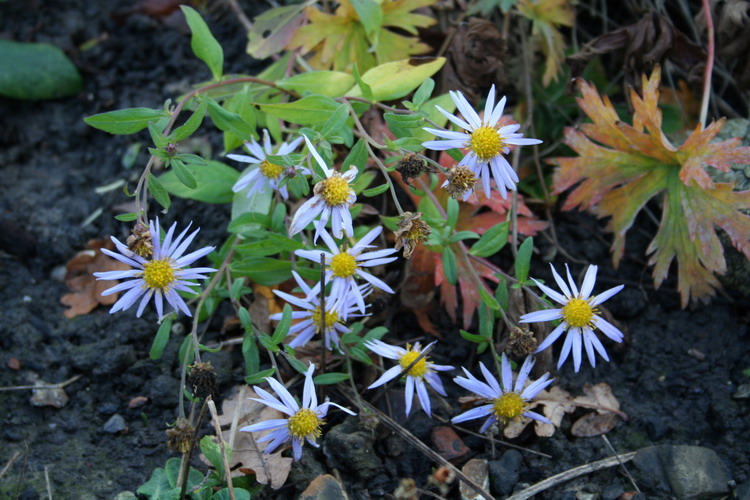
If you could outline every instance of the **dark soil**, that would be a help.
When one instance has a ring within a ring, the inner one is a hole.
[[[103,111],[138,106],[156,107],[187,89],[189,83],[210,77],[207,68],[191,54],[188,32],[168,20],[130,13],[133,1],[90,2],[73,0],[64,2],[0,2],[0,36],[20,41],[50,42],[66,50],[84,75],[85,91],[71,99],[34,103],[0,100],[0,198],[3,251],[0,255],[0,388],[29,384],[32,373],[49,383],[59,383],[75,375],[83,376],[65,389],[71,400],[61,409],[31,406],[27,390],[0,392],[1,440],[0,469],[19,451],[21,455],[0,480],[0,498],[46,498],[45,468],[56,499],[105,499],[125,490],[133,491],[172,455],[166,448],[164,429],[175,420],[179,377],[176,340],[170,343],[161,361],[152,362],[147,355],[156,329],[154,312],[136,320],[132,311],[111,316],[104,307],[69,321],[58,299],[67,292],[60,269],[93,238],[127,235],[128,225],[112,219],[113,207],[128,200],[119,190],[97,195],[94,188],[125,178],[132,186],[146,160],[142,153],[132,169],[125,169],[120,161],[132,142],[149,140],[145,134],[133,137],[111,136],[87,127],[81,118]],[[619,270],[612,269],[607,242],[596,238],[602,227],[594,218],[565,213],[556,224],[561,245],[580,260],[600,265],[599,290],[625,282],[628,288],[607,303],[608,309],[629,333],[623,346],[608,345],[613,360],[574,374],[570,362],[553,374],[562,388],[579,395],[585,383],[608,382],[628,418],[607,435],[620,454],[655,444],[690,444],[714,449],[736,483],[750,480],[749,400],[731,398],[739,386],[749,381],[742,371],[750,366],[747,300],[719,296],[710,304],[681,309],[673,280],[655,291],[642,257],[654,228],[647,220],[639,221]],[[602,438],[574,438],[570,433],[571,415],[552,438],[538,438],[526,431],[516,443],[552,455],[552,459],[506,453],[502,463],[516,463],[519,483],[534,483],[559,472],[612,455]],[[419,453],[382,431],[373,442],[364,435],[361,446],[373,446],[382,469],[374,474],[344,474],[352,498],[380,497],[393,492],[402,477],[412,477],[422,485],[434,466]],[[350,443],[358,435],[356,423],[330,431],[343,420],[333,416],[321,451],[306,450],[303,464],[295,467],[290,485],[272,496],[289,497],[322,471],[347,470],[347,452],[336,443]],[[203,227],[196,245],[221,243],[229,216],[229,208],[176,200],[166,222],[194,220]],[[210,26],[223,46],[228,72],[256,73],[260,65],[244,54],[245,36],[237,20],[228,12],[209,17]],[[547,493],[542,498],[576,498],[567,491],[597,494],[631,488],[620,469],[612,468],[577,479]],[[224,391],[242,382],[243,368],[238,353],[222,352],[208,357],[218,369]],[[461,366],[470,358],[472,347],[446,328],[447,340],[436,348],[435,361]],[[428,444],[435,422],[417,411],[404,425]],[[410,314],[398,312],[391,339],[416,337],[416,322]],[[462,435],[473,456],[491,457],[485,440]],[[532,275],[550,280],[548,266],[539,259],[532,265]],[[114,415],[121,415],[127,430],[115,433],[106,432],[119,418],[106,425]],[[661,488],[640,484],[649,498],[668,498]],[[138,395],[150,398],[145,405],[129,410],[128,403]],[[450,400],[465,394],[448,382]],[[438,407],[437,414],[447,419],[457,411]],[[221,320],[210,324],[209,335],[218,336]],[[541,255],[547,255],[549,244],[537,237]],[[103,213],[88,224],[82,224],[100,208]],[[79,50],[84,41],[99,40],[86,50]],[[401,413],[396,394],[392,399],[395,413]],[[246,2],[245,11],[252,15],[252,2]]]

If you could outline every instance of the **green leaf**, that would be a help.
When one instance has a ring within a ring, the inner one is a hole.
[[[306,93],[318,94],[332,98],[341,97],[355,84],[355,80],[353,76],[343,72],[333,71],[312,71],[285,78],[277,83],[280,88],[295,91],[302,95]]]
[[[163,467],[154,469],[148,482],[140,486],[136,491],[137,494],[144,495],[151,500],[159,500],[165,497],[166,492],[174,488],[170,484],[167,476]]]
[[[255,257],[251,258],[235,259],[230,266],[232,273],[238,276],[245,276],[249,278],[260,285],[271,286],[275,285],[287,280],[291,274],[291,262],[287,261],[263,257]]]
[[[447,217],[446,224],[451,230],[454,229],[458,220],[459,212],[460,207],[458,202],[454,198],[450,197],[447,202]]]
[[[258,231],[262,227],[267,229],[270,225],[270,217],[267,215],[254,212],[247,212],[230,221],[228,227],[228,231],[232,233],[243,235],[249,235]]]
[[[128,108],[94,115],[84,118],[84,122],[97,129],[113,134],[119,135],[136,133],[148,127],[149,122],[155,122],[161,118],[169,116],[165,110],[161,109],[139,108]]]
[[[330,372],[313,377],[313,380],[316,385],[330,385],[342,382],[347,380],[351,377],[348,373],[336,372]]]
[[[289,329],[291,325],[291,315],[292,311],[289,303],[286,303],[283,309],[282,316],[272,336],[272,341],[276,344],[281,343],[288,333]]]
[[[426,102],[430,97],[434,89],[435,85],[435,81],[431,78],[427,78],[420,86],[415,93],[413,98],[413,102],[416,106],[420,106]]]
[[[185,166],[195,178],[197,186],[194,190],[186,187],[177,177],[174,171],[167,172],[159,178],[166,189],[172,194],[182,198],[191,199],[207,203],[229,203],[235,198],[232,189],[240,174],[234,169],[222,163],[213,161],[207,161],[205,166],[198,166],[191,164]]]
[[[170,163],[171,167],[174,171],[178,179],[188,188],[193,189],[197,188],[197,184],[195,178],[190,171],[183,162],[175,158]]]
[[[373,197],[385,192],[389,189],[389,183],[386,183],[379,186],[373,188],[367,189],[362,192],[362,194],[368,197]]]
[[[157,202],[166,210],[168,210],[171,202],[167,191],[160,181],[153,174],[149,173],[148,176],[148,190]]]
[[[52,45],[43,43],[22,43],[6,40],[0,40],[0,95],[21,100],[37,100],[54,99],[76,95],[83,89],[82,80],[78,71],[62,50]]]
[[[354,78],[357,85],[361,93],[362,97],[371,102],[375,101],[375,99],[371,86],[364,82],[361,77],[358,70],[357,64],[355,63],[352,69]]]
[[[341,104],[329,97],[318,95],[313,95],[288,103],[280,103],[260,104],[260,108],[264,112],[289,122],[304,125],[312,125],[326,122],[333,114],[338,109]]]
[[[345,105],[341,104],[327,120],[320,129],[320,133],[325,140],[329,140],[336,134],[340,134],[340,129],[346,126],[346,121],[349,115],[348,109]]]
[[[354,8],[368,38],[374,44],[378,43],[376,37],[379,30],[381,29],[383,21],[383,11],[379,3],[374,0],[351,0],[351,4]]]
[[[362,80],[371,87],[375,101],[385,101],[397,99],[405,96],[438,71],[445,64],[445,58],[414,58],[382,64],[371,69],[362,76]],[[355,86],[345,95],[352,97],[363,97],[359,86]]]
[[[175,457],[167,460],[165,468],[165,473],[169,482],[172,487],[178,487],[177,481],[180,469],[181,459]],[[194,487],[201,483],[203,479],[203,474],[193,467],[189,467],[187,483],[189,492]]]
[[[255,130],[257,121],[253,97],[250,90],[250,84],[245,84],[241,90],[224,103],[223,108],[227,111],[239,115],[243,122],[250,126],[250,134],[239,136],[230,132],[225,132],[224,137],[224,151],[230,151],[242,145],[244,141],[250,138],[258,138]]]
[[[499,305],[502,310],[507,310],[509,303],[509,296],[508,292],[507,281],[503,275],[497,273],[496,276],[498,278],[498,282],[497,287],[495,293],[495,299]]]
[[[528,237],[521,245],[519,248],[516,256],[515,267],[516,278],[521,282],[527,281],[530,266],[530,262],[533,248],[533,237]]]
[[[155,360],[159,359],[162,355],[165,348],[168,342],[171,330],[174,315],[169,314],[162,322],[153,341],[149,355],[150,359]]]
[[[137,219],[137,213],[133,212],[129,213],[121,214],[115,216],[116,220],[124,222],[128,222],[133,221]]]
[[[483,285],[479,289],[480,297],[483,303],[488,307],[493,310],[499,310],[500,306],[493,296],[492,296]]]
[[[239,488],[235,486],[234,491],[234,500],[251,500],[251,493],[245,489]],[[230,491],[228,488],[223,488],[216,492],[211,496],[211,500],[231,500]]]
[[[160,150],[156,151],[149,147],[151,154],[158,157],[167,156],[165,151],[161,149],[169,144],[169,139],[164,136],[163,132],[164,128],[159,126],[156,122],[149,122],[147,126],[150,136],[154,144]]]
[[[359,139],[344,160],[342,164],[344,170],[348,169],[352,165],[356,166],[361,175],[367,164],[368,153],[363,139]]]
[[[486,231],[482,236],[472,247],[469,251],[470,254],[481,257],[488,257],[495,254],[503,248],[507,244],[509,233],[509,224],[507,221],[496,225]]]
[[[271,368],[256,373],[252,375],[248,376],[244,378],[245,382],[249,385],[258,384],[264,382],[265,378],[273,376],[275,369]]]
[[[285,351],[281,351],[282,354],[294,369],[299,373],[305,375],[309,367],[301,361],[293,357],[293,349],[288,346],[285,346]]]
[[[487,342],[487,338],[483,336],[474,334],[472,334],[462,329],[459,330],[459,331],[462,338],[463,338],[471,342],[478,343],[480,343]]]
[[[208,106],[209,100],[208,98],[203,98],[195,111],[185,122],[182,126],[178,127],[171,135],[174,140],[178,142],[190,136],[200,127],[206,112]]]
[[[242,351],[243,357],[245,364],[245,370],[248,375],[256,373],[260,367],[259,351],[255,337],[251,331],[246,331],[243,338]]]
[[[207,435],[200,439],[199,445],[201,452],[216,470],[219,477],[224,477],[224,464],[219,443],[215,442],[213,435]]]
[[[442,255],[442,259],[443,271],[447,280],[451,285],[455,286],[457,282],[457,274],[456,259],[455,255],[453,251],[450,247],[444,247]]]
[[[460,162],[463,158],[463,154],[460,150],[453,148],[455,149],[451,149],[445,151],[454,161]]]
[[[480,237],[478,234],[472,231],[459,231],[451,236],[448,241],[450,245],[451,244],[468,239],[476,239]]]
[[[195,10],[182,4],[181,8],[185,15],[188,24],[192,32],[191,47],[195,55],[207,65],[212,73],[214,80],[220,80],[223,70],[223,51],[220,45],[213,36],[204,20]]]
[[[217,103],[215,100],[207,98],[208,104],[208,111],[212,121],[216,127],[224,132],[229,132],[240,138],[246,139],[252,136],[254,132],[254,127],[243,119],[239,114],[229,111]]]

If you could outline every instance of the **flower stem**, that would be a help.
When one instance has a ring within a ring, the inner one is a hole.
[[[701,129],[705,129],[708,109],[708,105],[711,91],[711,85],[712,73],[714,62],[715,43],[714,38],[714,26],[710,7],[709,0],[703,0],[703,8],[706,21],[708,45],[707,50],[707,57],[704,78],[704,83],[700,115],[700,119]]]

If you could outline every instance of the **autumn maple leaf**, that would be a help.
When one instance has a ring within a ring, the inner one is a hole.
[[[404,36],[387,28],[395,28],[412,35],[417,35],[417,28],[424,28],[436,22],[433,18],[410,12],[416,9],[434,4],[437,0],[398,0],[379,3],[372,0],[357,3],[358,10],[350,0],[341,0],[334,14],[327,14],[312,6],[305,9],[310,23],[298,29],[288,45],[290,49],[300,47],[303,54],[313,51],[314,55],[308,61],[312,67],[323,70],[330,69],[350,72],[355,61],[361,74],[379,64],[403,59],[411,55],[422,54],[430,50],[429,46],[421,42],[414,36]]]
[[[750,209],[750,191],[733,191],[733,184],[713,182],[706,168],[711,167],[728,172],[731,163],[750,164],[750,147],[739,147],[740,138],[711,143],[724,124],[724,118],[702,130],[699,125],[681,146],[675,148],[662,131],[662,116],[658,107],[660,71],[658,66],[649,78],[643,77],[643,96],[631,89],[631,98],[634,110],[633,125],[621,122],[608,98],[600,96],[594,87],[580,78],[577,82],[582,95],[577,103],[593,122],[565,130],[565,142],[580,156],[552,159],[551,163],[558,165],[554,180],[554,190],[557,194],[575,185],[562,209],[590,209],[600,217],[611,217],[608,228],[614,232],[613,259],[616,266],[624,253],[625,236],[639,212],[651,198],[660,196],[662,201],[662,216],[657,233],[647,250],[654,268],[653,275],[657,288],[666,277],[672,261],[676,258],[678,269],[678,285],[682,306],[686,306],[691,297],[707,300],[720,285],[714,274],[724,274],[726,270],[723,248],[716,232],[716,226],[724,230],[736,248],[750,258],[750,217],[741,211]]]

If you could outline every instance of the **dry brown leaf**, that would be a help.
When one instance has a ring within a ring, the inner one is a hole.
[[[221,426],[229,428],[223,434],[223,440],[233,443],[230,464],[232,471],[232,477],[242,476],[244,470],[253,471],[259,483],[268,485],[273,489],[278,489],[283,486],[288,476],[293,460],[282,456],[282,450],[267,455],[262,452],[266,443],[257,443],[258,439],[269,431],[252,433],[246,432],[239,432],[239,428],[261,421],[283,418],[283,413],[249,399],[259,397],[249,386],[239,387],[233,398],[224,400],[222,407],[222,413],[218,419]],[[230,436],[232,430],[231,426],[235,418],[237,413],[237,422],[235,436]],[[202,457],[203,462],[209,463]]]
[[[572,402],[578,406],[597,409],[597,410],[582,417],[574,423],[571,429],[572,436],[581,437],[590,437],[605,434],[614,428],[618,421],[618,414],[608,410],[618,411],[620,407],[619,402],[613,394],[609,385],[605,383],[600,383],[595,385],[585,384],[583,390],[585,395],[576,397]]]
[[[571,435],[578,437],[591,437],[605,434],[614,428],[618,421],[617,415],[613,413],[599,414],[594,412],[585,415],[576,421],[571,428]]]
[[[109,257],[101,252],[100,248],[114,249],[114,244],[108,239],[90,240],[87,245],[87,250],[80,252],[66,264],[66,270],[65,283],[72,293],[64,294],[59,301],[69,307],[63,314],[68,318],[73,318],[79,315],[87,314],[99,305],[113,305],[118,298],[119,294],[114,294],[102,297],[102,292],[118,284],[118,280],[107,280],[97,281],[92,273],[131,269],[127,265]]]
[[[535,423],[534,430],[535,434],[541,437],[549,437],[553,435],[556,428],[560,426],[563,416],[567,413],[572,413],[575,409],[571,394],[557,386],[553,386],[548,390],[541,391],[535,400],[531,402],[527,408],[530,410],[539,405],[545,405],[541,413],[552,422],[552,425],[530,419],[526,417],[522,417],[511,422],[504,428],[503,432],[506,438],[513,438],[518,437],[526,426],[533,421]]]

